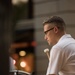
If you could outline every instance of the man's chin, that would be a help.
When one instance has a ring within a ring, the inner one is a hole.
[[[51,45],[51,43],[47,43],[50,45]]]
[[[51,46],[53,45],[49,42],[48,44]]]

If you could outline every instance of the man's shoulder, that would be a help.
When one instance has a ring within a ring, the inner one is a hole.
[[[59,42],[56,44],[56,48],[57,47],[63,48],[71,44],[75,44],[75,39],[71,38],[69,38],[61,40],[61,42]]]

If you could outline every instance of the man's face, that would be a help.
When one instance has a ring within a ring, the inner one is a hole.
[[[45,38],[44,36],[45,40],[47,40],[47,41],[49,45],[53,45],[54,43],[55,37],[54,33],[54,29],[55,25],[50,24],[46,24],[44,27]]]

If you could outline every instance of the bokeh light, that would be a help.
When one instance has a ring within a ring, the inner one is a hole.
[[[26,52],[24,51],[20,51],[19,54],[21,56],[25,56],[26,54]]]
[[[22,67],[26,67],[26,62],[22,61],[21,63],[20,61],[20,66]]]
[[[16,64],[16,60],[13,60],[14,66]]]

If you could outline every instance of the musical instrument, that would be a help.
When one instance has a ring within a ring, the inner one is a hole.
[[[49,57],[50,59],[49,51],[48,47],[47,49],[44,49],[44,54],[45,52],[47,56],[50,61]]]

